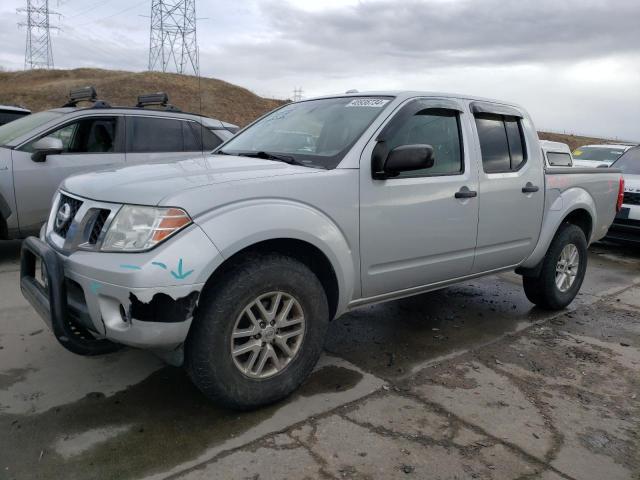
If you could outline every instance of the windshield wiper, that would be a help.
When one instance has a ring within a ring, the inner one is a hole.
[[[285,155],[277,154],[264,151],[259,151],[257,152],[246,152],[238,153],[237,156],[242,156],[254,158],[260,158],[262,159],[280,161],[291,165],[308,166],[305,164],[297,160],[293,157]]]

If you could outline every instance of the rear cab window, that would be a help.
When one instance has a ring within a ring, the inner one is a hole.
[[[504,173],[517,171],[526,163],[527,157],[523,130],[520,117],[483,112],[474,114],[481,150],[483,169],[485,173]]]

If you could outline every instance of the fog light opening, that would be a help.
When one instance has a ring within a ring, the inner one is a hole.
[[[129,323],[129,319],[125,309],[123,305],[121,304],[120,303],[119,310],[120,314],[123,322],[128,323]]]

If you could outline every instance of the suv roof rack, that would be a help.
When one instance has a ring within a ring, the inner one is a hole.
[[[136,106],[138,108],[143,108],[149,106],[162,106],[165,110],[170,111],[180,112],[181,110],[173,105],[169,104],[169,98],[167,93],[163,92],[156,92],[158,93],[145,94],[138,96],[138,100]]]
[[[76,107],[79,102],[83,101],[87,101],[93,103],[93,108],[110,108],[110,106],[107,102],[97,99],[97,94],[96,90],[94,86],[85,86],[87,87],[78,88],[70,90],[69,97],[68,101],[62,107]]]

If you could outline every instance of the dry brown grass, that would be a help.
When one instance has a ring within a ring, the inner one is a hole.
[[[18,104],[23,105],[35,112],[60,106],[64,103],[70,89],[91,85],[96,87],[99,97],[113,105],[134,106],[139,94],[163,91],[169,95],[170,102],[184,111],[200,113],[200,101],[197,77],[159,72],[132,72],[83,68],[70,70],[42,70],[11,72],[0,72],[0,104]],[[202,113],[208,116],[243,126],[264,113],[282,104],[280,100],[262,98],[243,88],[217,79],[203,77],[201,81],[202,99]]]
[[[114,105],[133,106],[139,94],[163,91],[169,94],[171,103],[185,111],[200,112],[200,102],[197,77],[159,72],[142,72],[138,73],[122,71],[81,68],[70,70],[43,70],[12,72],[0,72],[0,104],[18,104],[26,106],[34,112],[60,106],[64,103],[70,89],[91,85],[96,87],[100,98]],[[266,112],[271,110],[282,104],[281,100],[267,99],[257,96],[248,90],[220,80],[211,78],[201,78],[202,100],[202,114],[243,126]],[[568,144],[572,150],[580,146],[591,143],[616,143],[611,140],[545,132],[538,132],[541,139],[563,142]]]
[[[592,144],[606,144],[619,143],[618,141],[607,139],[592,137],[572,135],[570,134],[564,134],[545,132],[538,132],[539,138],[542,140],[547,140],[565,143],[568,144],[572,151],[581,146]]]

